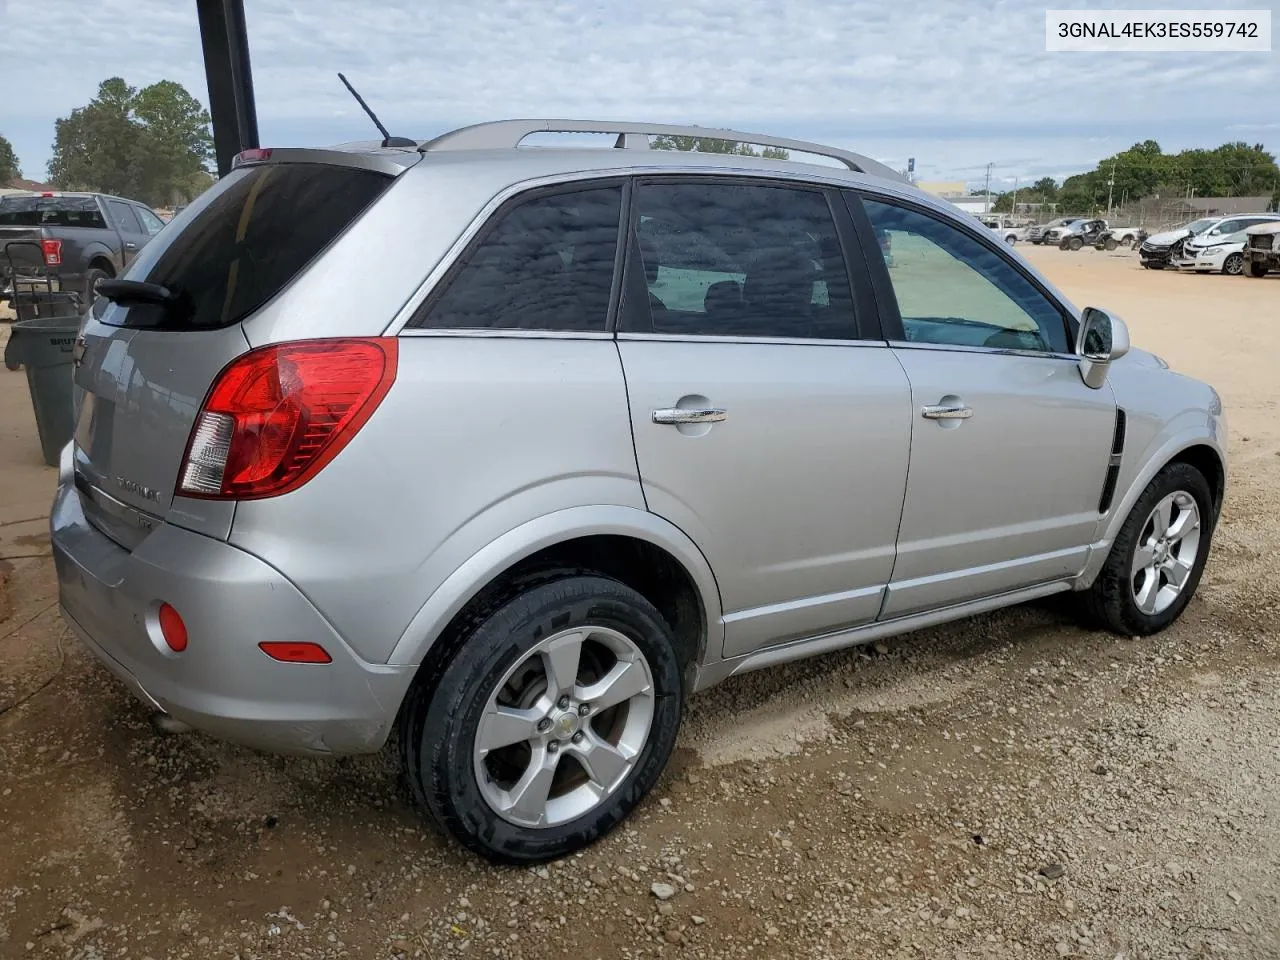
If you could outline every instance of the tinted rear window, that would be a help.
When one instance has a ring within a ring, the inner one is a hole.
[[[0,226],[36,226],[105,228],[106,224],[95,199],[91,197],[9,197],[0,200]]]
[[[126,310],[108,310],[100,299],[94,313],[105,321],[126,326],[173,329],[210,329],[237,323],[276,296],[394,181],[391,177],[370,171],[334,165],[299,163],[250,166],[232,171],[197,201],[195,217],[178,232],[163,231],[142,250],[126,278],[166,286],[182,298],[181,306],[165,309],[136,305]]]

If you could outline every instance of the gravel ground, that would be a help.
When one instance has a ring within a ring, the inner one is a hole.
[[[1280,281],[1142,272],[1132,255],[1033,249],[1030,254],[1076,302],[1110,306],[1129,321],[1135,341],[1220,387],[1231,415],[1231,489],[1200,593],[1174,629],[1141,642],[1081,630],[1046,602],[731,681],[695,700],[668,776],[627,825],[586,853],[538,870],[494,868],[463,854],[410,808],[390,751],[374,757],[327,761],[270,758],[197,735],[157,736],[145,711],[79,647],[59,622],[44,523],[54,472],[42,464],[20,373],[0,378],[0,957],[139,958],[645,957],[1106,958],[1280,957],[1280,586],[1280,439],[1273,380],[1280,339]]]

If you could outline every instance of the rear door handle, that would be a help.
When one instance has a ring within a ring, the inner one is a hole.
[[[934,420],[958,420],[971,418],[973,414],[972,409],[962,404],[937,404],[933,405],[924,405],[920,413],[924,418]]]
[[[652,411],[652,422],[656,424],[683,424],[717,422],[724,421],[727,417],[727,411],[722,408],[707,407],[703,408],[674,408],[656,409]]]
[[[129,250],[137,250],[137,243],[130,241],[125,243],[125,248]]]

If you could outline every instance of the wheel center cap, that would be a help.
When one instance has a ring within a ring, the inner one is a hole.
[[[553,728],[556,734],[562,738],[570,737],[579,730],[579,718],[575,712],[570,711],[561,713],[553,722]]]

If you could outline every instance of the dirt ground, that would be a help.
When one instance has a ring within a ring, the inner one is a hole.
[[[1280,957],[1280,419],[1275,385],[1280,353],[1280,281],[1145,272],[1131,254],[1030,249],[1029,255],[1078,303],[1108,306],[1129,321],[1134,341],[1220,389],[1231,415],[1230,493],[1201,591],[1177,626],[1142,642],[1079,630],[1051,605],[1025,607],[731,681],[696,699],[667,778],[625,827],[584,854],[539,870],[494,868],[460,852],[410,808],[391,755],[333,761],[274,759],[197,735],[157,736],[144,709],[79,647],[59,621],[45,522],[55,474],[42,463],[21,373],[0,374],[0,957],[117,958],[616,957],[1119,958]],[[652,894],[655,881],[676,889],[667,901]]]

